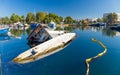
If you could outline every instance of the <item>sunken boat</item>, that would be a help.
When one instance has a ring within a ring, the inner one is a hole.
[[[47,28],[48,29],[44,28],[40,23],[31,33],[28,37],[28,39],[27,37],[29,43],[32,43],[31,48],[32,46],[32,48],[20,54],[15,58],[12,60],[15,62],[23,64],[31,62],[33,62],[40,59],[50,55],[57,52],[61,50],[67,46],[71,43],[71,41],[75,39],[76,35],[75,33],[67,33],[63,31],[59,31],[51,30]],[[37,42],[37,46],[36,44]]]

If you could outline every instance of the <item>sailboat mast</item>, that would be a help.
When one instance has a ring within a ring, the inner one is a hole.
[[[36,23],[36,13],[35,8],[34,11],[35,21]]]

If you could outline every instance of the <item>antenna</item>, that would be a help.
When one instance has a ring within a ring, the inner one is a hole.
[[[36,23],[36,12],[34,7],[34,11],[35,21]]]

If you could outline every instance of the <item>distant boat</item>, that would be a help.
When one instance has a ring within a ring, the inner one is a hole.
[[[67,33],[63,31],[52,31],[52,29],[54,29],[54,28],[52,25],[51,28],[53,28],[50,30],[45,29],[42,25],[39,24],[31,33],[27,39],[29,39],[27,40],[34,44],[35,43],[41,42],[40,43],[39,45],[38,43],[36,47],[36,45],[34,46],[30,49],[20,54],[14,59],[12,60],[15,62],[24,64],[25,63],[33,62],[40,59],[52,54],[57,52],[61,50],[67,46],[71,43],[71,41],[75,39],[76,35],[75,33]]]
[[[90,26],[105,26],[105,24],[103,23],[98,23],[89,25]]]
[[[5,35],[9,32],[9,28],[7,27],[3,28],[0,28],[0,35]]]
[[[53,30],[57,29],[56,28],[55,24],[56,26],[55,22],[52,21],[47,25]]]
[[[39,25],[36,23],[31,23],[30,25],[30,29],[33,30]]]
[[[22,30],[25,28],[25,24],[24,26],[21,22],[16,22],[18,23],[14,23],[12,27],[12,29],[16,29],[17,31],[17,29]]]
[[[115,25],[117,26],[113,26],[109,27],[113,30],[118,29],[120,29],[120,24]]]

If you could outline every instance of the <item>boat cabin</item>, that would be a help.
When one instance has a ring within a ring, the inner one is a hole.
[[[48,40],[52,39],[52,38],[48,32],[47,32],[43,26],[39,24],[31,33],[28,37],[29,38],[27,38],[29,43],[33,44],[37,44],[42,43]]]

